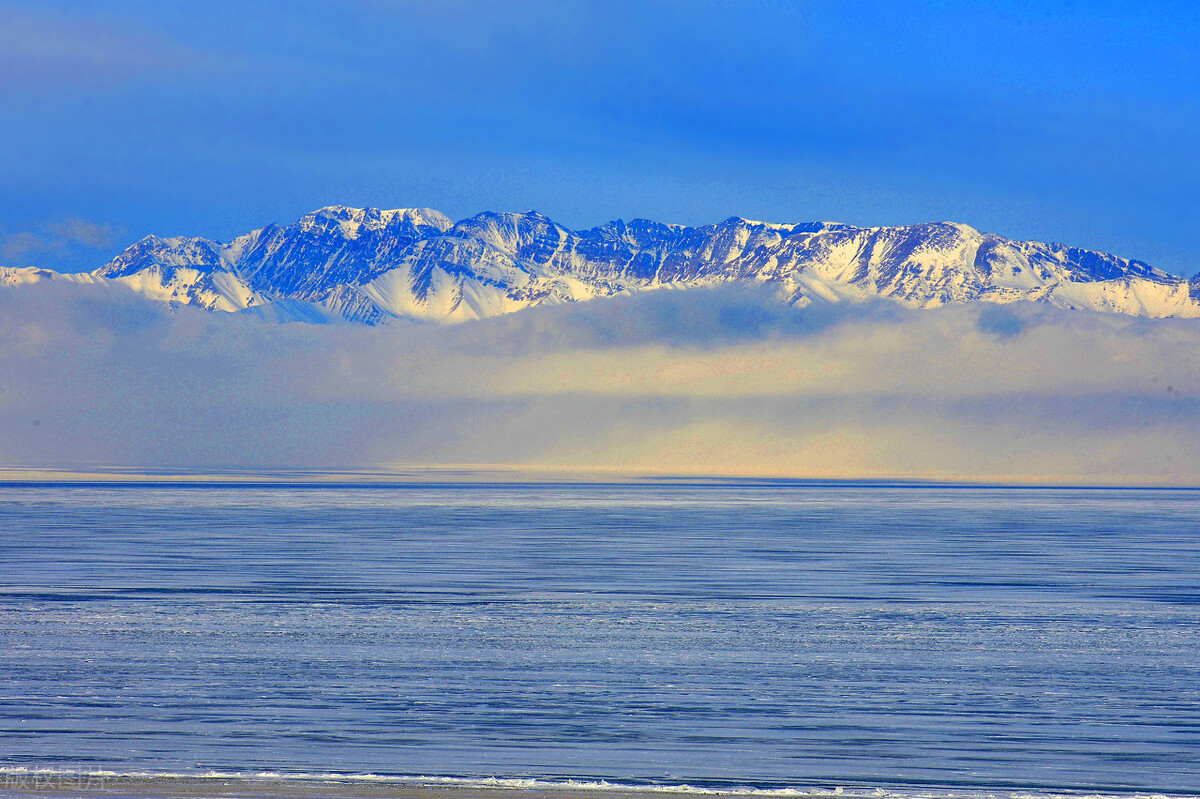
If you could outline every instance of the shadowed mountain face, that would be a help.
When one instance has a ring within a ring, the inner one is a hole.
[[[585,231],[570,231],[540,214],[483,213],[457,223],[430,209],[379,210],[335,206],[320,209],[283,228],[273,224],[224,244],[203,239],[146,237],[93,274],[90,279],[120,282],[151,298],[223,311],[251,310],[281,320],[343,319],[373,324],[394,320],[460,321],[512,312],[525,308],[662,288],[684,288],[742,282],[774,285],[782,301],[793,304],[887,298],[911,307],[934,307],[951,303],[1031,301],[1144,316],[1200,316],[1200,285],[1138,262],[1058,244],[1013,241],[950,222],[864,229],[835,223],[772,224],[735,218],[697,228],[644,220],[616,221]],[[44,270],[0,270],[0,283],[22,283],[53,276]]]

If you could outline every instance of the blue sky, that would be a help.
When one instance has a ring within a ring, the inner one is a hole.
[[[867,226],[949,219],[1015,238],[1061,241],[1141,259],[1183,275],[1200,270],[1200,5],[1188,2],[1131,3],[907,2],[498,2],[351,0],[265,2],[0,2],[0,264],[90,270],[142,235],[201,235],[224,240],[268,222],[287,222],[321,205],[432,206],[458,219],[484,210],[539,210],[571,228],[590,227],[621,216],[700,224],[735,215],[774,221],[833,219]]]

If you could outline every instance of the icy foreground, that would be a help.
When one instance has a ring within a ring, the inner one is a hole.
[[[0,285],[18,285],[47,279],[123,285],[153,300],[228,312],[250,312],[273,320],[321,322],[342,319],[376,325],[396,320],[455,322],[500,315],[526,308],[663,288],[686,288],[738,282],[775,286],[782,301],[795,305],[886,297],[909,307],[927,308],[957,303],[1030,301],[1149,317],[1200,316],[1200,275],[1188,281],[1138,261],[1057,244],[1013,241],[952,222],[865,228],[833,223],[772,224],[736,218],[696,228],[644,220],[616,221],[585,231],[571,231],[536,213],[484,213],[456,223],[432,209],[379,210],[333,206],[314,211],[286,227],[272,224],[224,244],[200,238],[147,236],[92,274],[64,275],[36,268],[0,268]]]

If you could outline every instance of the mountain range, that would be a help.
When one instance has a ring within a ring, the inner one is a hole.
[[[272,224],[223,244],[203,238],[147,236],[92,273],[62,274],[38,268],[0,268],[0,285],[12,286],[48,280],[122,285],[152,300],[219,311],[250,313],[279,321],[386,323],[399,320],[453,322],[489,317],[532,307],[666,288],[680,289],[740,282],[773,285],[782,301],[792,304],[888,298],[910,307],[935,307],[953,303],[1030,301],[1149,317],[1200,316],[1200,276],[1184,279],[1141,262],[1065,245],[1011,240],[950,222],[864,228],[832,222],[777,224],[735,218],[693,228],[647,220],[616,221],[584,231],[572,231],[537,213],[482,213],[456,223],[434,209],[381,209],[332,206],[315,211],[284,227]]]

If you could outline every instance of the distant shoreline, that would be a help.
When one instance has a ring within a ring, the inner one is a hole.
[[[305,775],[213,773],[207,774],[117,774],[106,771],[83,772],[31,771],[0,769],[0,797],[84,797],[137,799],[497,799],[640,799],[650,796],[736,797],[806,799],[1017,799],[1195,799],[1198,794],[1152,789],[1110,788],[1081,788],[938,786],[875,787],[856,785],[820,785],[803,788],[700,787],[687,784],[629,784],[594,781],[488,778],[483,779],[373,775]]]
[[[590,487],[723,487],[764,488],[779,487],[976,489],[1137,490],[1200,490],[1200,481],[1167,483],[1131,476],[1127,482],[1094,481],[1078,476],[1050,477],[1024,476],[928,478],[895,476],[837,477],[695,474],[656,474],[611,470],[492,466],[433,466],[400,468],[393,470],[358,470],[252,469],[195,471],[106,468],[87,469],[0,467],[0,487],[39,485],[71,486],[210,487],[334,487],[355,488],[552,485]]]

